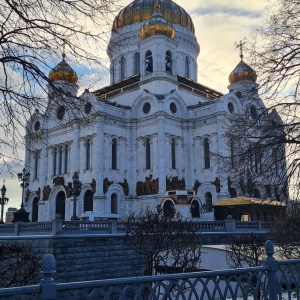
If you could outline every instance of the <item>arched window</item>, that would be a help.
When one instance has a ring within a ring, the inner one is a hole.
[[[260,192],[256,187],[253,191],[253,197],[255,198],[259,198],[257,199],[261,198]]]
[[[111,195],[111,212],[112,214],[116,214],[118,213],[117,202],[117,193],[116,195],[115,193]]]
[[[39,153],[35,153],[34,158],[35,162],[34,160],[34,179],[38,179],[38,175],[39,159]]]
[[[88,139],[86,141],[86,170],[89,170],[90,169],[91,153],[91,141],[92,140]]]
[[[230,146],[231,162],[231,167],[234,168],[235,166],[235,160],[234,145],[233,138],[231,138],[230,141]]]
[[[230,197],[233,198],[237,197],[237,192],[235,188],[231,188],[230,191]]]
[[[112,141],[112,147],[111,151],[112,155],[112,163],[111,168],[114,170],[118,169],[117,168],[117,141],[118,140],[114,139]]]
[[[151,147],[150,140],[148,137],[145,142],[146,154],[146,169],[151,169]]]
[[[120,78],[123,79],[125,78],[125,59],[122,55],[120,63]]]
[[[173,138],[171,142],[171,153],[172,165],[172,169],[176,169],[176,142],[174,138]]]
[[[116,82],[115,81],[115,66],[114,62],[112,62],[111,69],[112,83]]]
[[[68,172],[68,163],[69,154],[68,150],[69,152],[69,147],[70,146],[66,145],[64,151],[64,173],[67,174]]]
[[[61,147],[63,146],[59,147],[59,170],[58,172],[60,176],[62,173],[62,165],[63,151],[63,147]]]
[[[140,72],[140,53],[138,52],[136,52],[134,56],[134,75],[137,74],[141,73]]]
[[[65,198],[66,200],[65,193],[62,191],[61,191],[57,194],[56,199],[56,207],[55,212],[61,216],[62,220],[65,220]]]
[[[54,148],[53,151],[53,174],[55,177],[57,170],[57,148]]]
[[[212,194],[209,192],[207,192],[205,196],[206,202],[206,212],[212,212]]]
[[[199,218],[200,216],[200,206],[198,201],[197,200],[193,200],[191,204],[191,212],[192,218]]]
[[[166,200],[164,203],[163,208],[164,216],[166,217],[173,218],[175,213],[175,210],[173,202],[170,200]]]
[[[146,75],[152,73],[153,71],[153,60],[152,53],[149,49],[146,53],[145,62],[145,71]]]
[[[37,222],[38,220],[38,208],[39,202],[37,197],[36,196],[33,200],[32,207],[32,222]]]
[[[84,195],[84,212],[89,211],[93,211],[93,194],[91,190],[87,190]]]
[[[188,57],[185,57],[185,77],[189,78],[190,76],[190,62]]]
[[[165,63],[165,67],[166,73],[171,74],[172,74],[172,55],[170,51],[168,51],[170,50],[166,51]]]
[[[205,169],[209,169],[210,167],[210,149],[209,140],[210,139],[206,138],[204,140],[204,167]]]

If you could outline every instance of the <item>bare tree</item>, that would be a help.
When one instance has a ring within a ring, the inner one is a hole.
[[[192,222],[188,220],[183,219],[181,215],[177,214],[172,218],[166,216],[162,213],[157,213],[148,210],[138,215],[133,214],[124,221],[126,235],[123,243],[140,254],[141,263],[145,269],[145,275],[155,275],[159,273],[167,273],[190,272],[198,268],[201,260],[201,242],[200,233],[196,232]]]
[[[21,0],[0,0],[1,9],[0,14],[0,134],[0,158],[2,162],[10,171],[13,164],[19,164],[18,153],[24,132],[22,129],[30,115],[37,109],[44,111],[47,104],[47,83],[58,94],[62,94],[63,90],[57,90],[48,78],[48,74],[54,64],[58,64],[64,43],[68,52],[72,54],[67,57],[71,60],[76,60],[80,66],[88,66],[98,71],[100,67],[105,67],[105,62],[99,58],[104,47],[110,27],[109,28],[110,19],[117,7],[117,0],[91,0],[87,1],[47,0],[43,1]],[[67,101],[69,106],[77,101],[70,101],[69,97],[60,97],[60,101]]]
[[[299,202],[292,202],[288,214],[280,218],[276,219],[276,221],[272,223],[271,232],[272,238],[274,242],[278,247],[278,252],[281,257],[287,259],[299,259],[300,255],[300,222],[299,218],[300,212],[300,206]]]
[[[24,286],[30,284],[37,284],[39,281],[39,272],[41,257],[35,252],[33,248],[29,243],[7,242],[2,242],[0,245],[0,287],[3,288],[20,286]]]
[[[249,234],[245,234],[237,235],[233,236],[231,243],[225,245],[226,253],[226,259],[227,263],[230,268],[236,268],[253,267],[260,266],[262,262],[265,257],[265,253],[264,249],[265,239],[263,235],[254,234],[253,232]]]
[[[255,122],[250,113],[239,117],[232,125],[230,129],[232,141],[242,138],[238,147],[240,151],[237,155],[237,159],[250,161],[261,156],[261,171],[255,173],[252,179],[254,182],[260,172],[265,176],[272,177],[273,185],[278,188],[275,192],[277,198],[287,198],[287,182],[290,186],[290,197],[295,199],[299,196],[300,164],[300,125],[299,102],[300,66],[300,45],[299,41],[300,31],[300,0],[270,0],[270,4],[267,10],[267,16],[265,24],[257,33],[253,42],[249,41],[246,43],[247,57],[250,65],[256,71],[259,85],[259,93],[268,107],[257,112],[257,116]],[[247,140],[252,142],[243,143]]]

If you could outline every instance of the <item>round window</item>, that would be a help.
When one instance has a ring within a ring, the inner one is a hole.
[[[90,104],[89,102],[85,104],[85,113],[88,114],[91,112],[92,104],[91,106],[91,102]]]
[[[143,111],[145,114],[149,113],[149,112],[151,108],[151,106],[149,102],[146,102],[143,107]]]
[[[170,105],[170,109],[173,114],[175,114],[177,111],[177,107],[175,103],[173,101]]]
[[[60,120],[62,120],[64,116],[65,112],[65,107],[63,106],[59,106],[57,110],[57,118]]]
[[[253,119],[257,119],[257,110],[255,106],[253,104],[250,108],[250,112],[251,116]]]
[[[229,101],[228,105],[228,109],[230,113],[233,113],[234,111],[234,106],[231,101],[230,103]]]
[[[36,130],[37,132],[40,128],[40,122],[38,121],[36,121],[34,125],[35,132]]]

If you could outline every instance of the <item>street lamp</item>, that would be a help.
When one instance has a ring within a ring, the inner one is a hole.
[[[21,183],[20,185],[22,189],[22,196],[21,209],[14,213],[14,218],[12,221],[13,223],[18,222],[29,222],[29,218],[28,217],[30,213],[26,212],[26,211],[24,208],[24,203],[23,205],[24,199],[25,189],[28,187],[29,183],[28,183],[30,175],[30,173],[26,172],[26,171],[25,167],[21,172],[17,174],[18,178]]]
[[[71,218],[72,221],[76,221],[80,219],[76,216],[76,204],[77,200],[76,197],[79,196],[81,189],[80,183],[79,181],[79,177],[76,171],[75,170],[73,177],[72,175],[73,182],[72,193],[74,197],[73,204],[73,216]]]
[[[5,197],[6,192],[7,190],[5,186],[5,181],[3,181],[3,185],[1,189],[1,197],[0,201],[1,207],[1,217],[0,224],[4,224],[3,218],[4,210],[4,206],[9,200],[9,199]]]

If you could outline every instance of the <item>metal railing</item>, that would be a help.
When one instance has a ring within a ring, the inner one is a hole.
[[[45,222],[25,223],[19,222],[12,224],[0,224],[0,236],[15,236],[38,235],[75,234],[87,234],[94,233],[101,234],[124,233],[124,225],[122,222],[118,222],[114,220],[110,221],[64,221],[60,219],[54,219],[56,220]],[[208,221],[194,222],[193,227],[195,231],[204,232],[222,232],[226,233],[243,232],[267,232],[270,228],[270,223],[258,221],[252,222],[244,222],[228,219],[224,221]]]
[[[187,299],[203,300],[222,299],[249,299],[258,300],[267,299],[271,300],[292,299],[300,300],[300,260],[294,260],[278,261],[273,257],[274,251],[274,247],[271,241],[267,241],[265,245],[265,249],[267,257],[262,266],[253,268],[236,269],[215,271],[211,272],[200,272],[128,278],[123,278],[82,282],[62,283],[56,283],[52,277],[55,271],[55,261],[53,255],[47,254],[43,261],[41,274],[44,276],[39,285],[14,288],[0,289],[0,300],[15,299],[47,300],[58,299],[101,299],[105,300],[120,299],[152,299],[166,299],[170,300],[176,299],[180,300]]]

